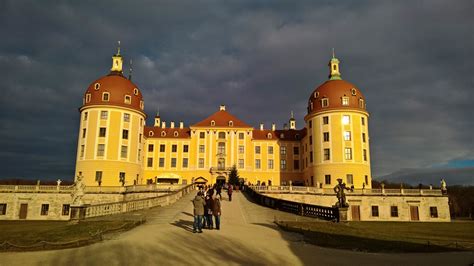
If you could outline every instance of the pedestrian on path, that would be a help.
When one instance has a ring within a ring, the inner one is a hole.
[[[222,187],[219,183],[216,188],[216,195],[217,193],[216,198],[218,194],[220,200],[221,198],[222,200],[221,189],[222,191]]]
[[[205,202],[202,196],[202,192],[198,192],[196,196],[192,202],[193,202],[194,208],[194,216],[193,233],[202,233],[202,218],[204,214],[204,210]]]
[[[212,204],[213,198],[212,200],[212,195],[208,193],[205,198],[205,206],[204,210],[205,210],[204,216],[205,220],[205,224],[204,228],[213,229],[213,225],[212,210]]]
[[[229,184],[227,192],[228,193],[229,201],[232,201],[233,185]]]
[[[219,198],[218,197],[214,197],[216,198],[213,200],[212,208],[212,212],[214,216],[215,220],[215,225],[217,230],[220,230],[220,226],[221,208],[221,203]]]

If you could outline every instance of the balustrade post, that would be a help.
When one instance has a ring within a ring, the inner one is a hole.
[[[14,189],[16,191],[18,191],[18,185],[16,185]]]

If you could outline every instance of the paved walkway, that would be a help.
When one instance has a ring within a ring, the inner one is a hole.
[[[234,193],[234,200],[230,202],[224,199],[222,203],[223,213],[220,231],[214,230],[204,230],[203,234],[192,234],[192,205],[190,201],[195,195],[188,195],[171,206],[156,208],[143,212],[147,217],[147,223],[132,230],[115,236],[102,242],[88,246],[74,249],[34,252],[10,253],[0,253],[0,265],[104,265],[108,266],[117,265],[281,265],[467,265],[474,262],[474,253],[400,254],[374,254],[324,248],[305,243],[300,235],[281,231],[273,224],[274,219],[285,220],[308,219],[262,207],[250,202],[240,193]]]

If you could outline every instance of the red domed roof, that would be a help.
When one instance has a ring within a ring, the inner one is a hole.
[[[137,86],[118,72],[112,72],[108,75],[100,78],[90,84],[85,93],[83,107],[94,105],[119,106],[133,109],[142,113],[144,113],[144,107],[143,98],[141,93]]]
[[[337,80],[329,80],[324,83],[315,89],[309,98],[308,105],[308,114],[314,113],[327,110],[340,109],[357,109],[362,111],[366,111],[366,105],[365,98],[359,89],[347,81],[335,79]]]

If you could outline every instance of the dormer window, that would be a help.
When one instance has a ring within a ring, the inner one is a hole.
[[[319,96],[319,92],[315,92],[314,94],[314,98],[318,98]]]
[[[144,102],[142,99],[140,102],[140,109],[143,110],[144,110]]]
[[[85,101],[85,103],[89,103],[91,100],[91,94],[87,93],[89,94],[86,94]]]
[[[329,99],[327,98],[323,98],[321,101],[322,108],[323,107],[328,107],[329,105]]]
[[[211,126],[215,126],[215,121],[213,119],[211,122]]]
[[[131,96],[129,95],[125,95],[124,103],[127,104],[131,104]]]
[[[102,95],[102,101],[109,101],[109,96],[111,95],[107,92],[104,92]]]
[[[349,104],[349,97],[344,96],[343,98],[342,96],[342,105],[344,106],[348,106]]]
[[[178,137],[179,133],[176,131],[174,131],[174,137]]]
[[[272,134],[270,133],[268,133],[267,136],[268,139],[272,139]]]
[[[100,88],[100,83],[96,83],[95,82],[94,87],[95,90],[99,90]]]
[[[359,99],[359,107],[365,109],[364,100],[363,99]]]
[[[295,139],[298,140],[300,139],[300,135],[299,134],[295,134]]]
[[[149,136],[154,136],[154,135],[153,131],[149,131]]]
[[[282,132],[280,135],[281,140],[282,139],[284,138],[284,134]]]
[[[162,137],[165,137],[166,136],[166,132],[164,131],[162,131],[161,134]]]
[[[138,95],[138,89],[136,88],[135,87],[133,91],[134,95]]]
[[[354,97],[355,96],[357,95],[356,90],[357,89],[353,88],[351,89],[351,93]]]
[[[232,127],[233,125],[233,121],[229,121],[228,124],[228,126]]]

